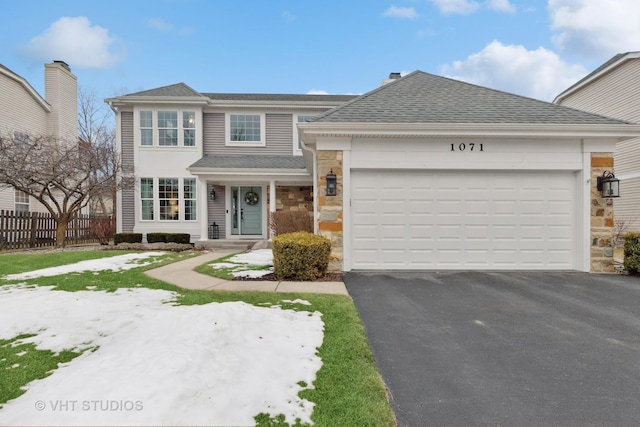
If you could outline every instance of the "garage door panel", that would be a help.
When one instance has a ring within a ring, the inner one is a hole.
[[[568,172],[537,172],[517,171],[500,173],[480,171],[437,172],[355,171],[351,173],[352,213],[352,268],[373,269],[415,269],[419,268],[446,269],[573,269],[575,265],[575,235],[576,201],[575,174]]]

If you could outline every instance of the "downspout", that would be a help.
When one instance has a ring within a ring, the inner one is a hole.
[[[314,234],[318,234],[318,191],[317,186],[318,182],[317,175],[317,153],[316,149],[308,146],[306,144],[301,138],[300,142],[302,149],[312,153],[313,167],[312,175],[313,181],[313,200]]]

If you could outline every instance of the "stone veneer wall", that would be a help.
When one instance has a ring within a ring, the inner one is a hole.
[[[614,219],[613,200],[610,198],[602,198],[597,190],[597,177],[602,175],[605,171],[613,171],[614,162],[613,153],[591,153],[591,231],[590,268],[591,272],[604,272],[611,273],[615,272],[613,258],[613,243]]]
[[[317,184],[318,192],[318,230],[319,234],[329,239],[332,245],[331,250],[329,266],[329,271],[342,271],[343,267],[343,173],[342,165],[343,152],[334,150],[317,151],[318,167],[318,180]],[[337,176],[337,189],[336,196],[326,196],[326,176],[331,170]]]
[[[312,213],[313,209],[313,186],[290,186],[284,187],[278,186],[276,189],[276,211],[307,211]]]

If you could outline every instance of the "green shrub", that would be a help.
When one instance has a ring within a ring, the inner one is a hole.
[[[147,242],[150,243],[163,243],[167,242],[167,234],[169,233],[159,232],[154,232],[152,233],[147,233]]]
[[[143,235],[140,233],[118,233],[114,235],[114,244],[116,245],[120,243],[141,243]]]
[[[167,233],[166,236],[166,242],[169,243],[189,244],[190,242],[190,234],[188,233]]]
[[[637,274],[640,270],[640,232],[627,232],[624,237],[624,267],[626,271],[633,275]]]
[[[273,238],[272,244],[274,271],[279,280],[290,280],[311,281],[324,276],[327,271],[331,246],[330,241],[326,238],[307,232],[295,232],[280,235]]]

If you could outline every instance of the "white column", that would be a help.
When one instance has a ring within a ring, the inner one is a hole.
[[[198,208],[198,218],[200,226],[200,241],[204,241],[208,240],[208,203],[207,182],[205,178],[198,176],[197,180],[198,192],[197,202]]]
[[[269,190],[270,194],[269,199],[270,201],[269,206],[269,210],[270,214],[272,214],[277,211],[276,210],[276,189],[275,180],[271,180],[269,186]],[[268,224],[269,230],[269,239],[273,238],[273,231],[270,226],[270,224]]]

